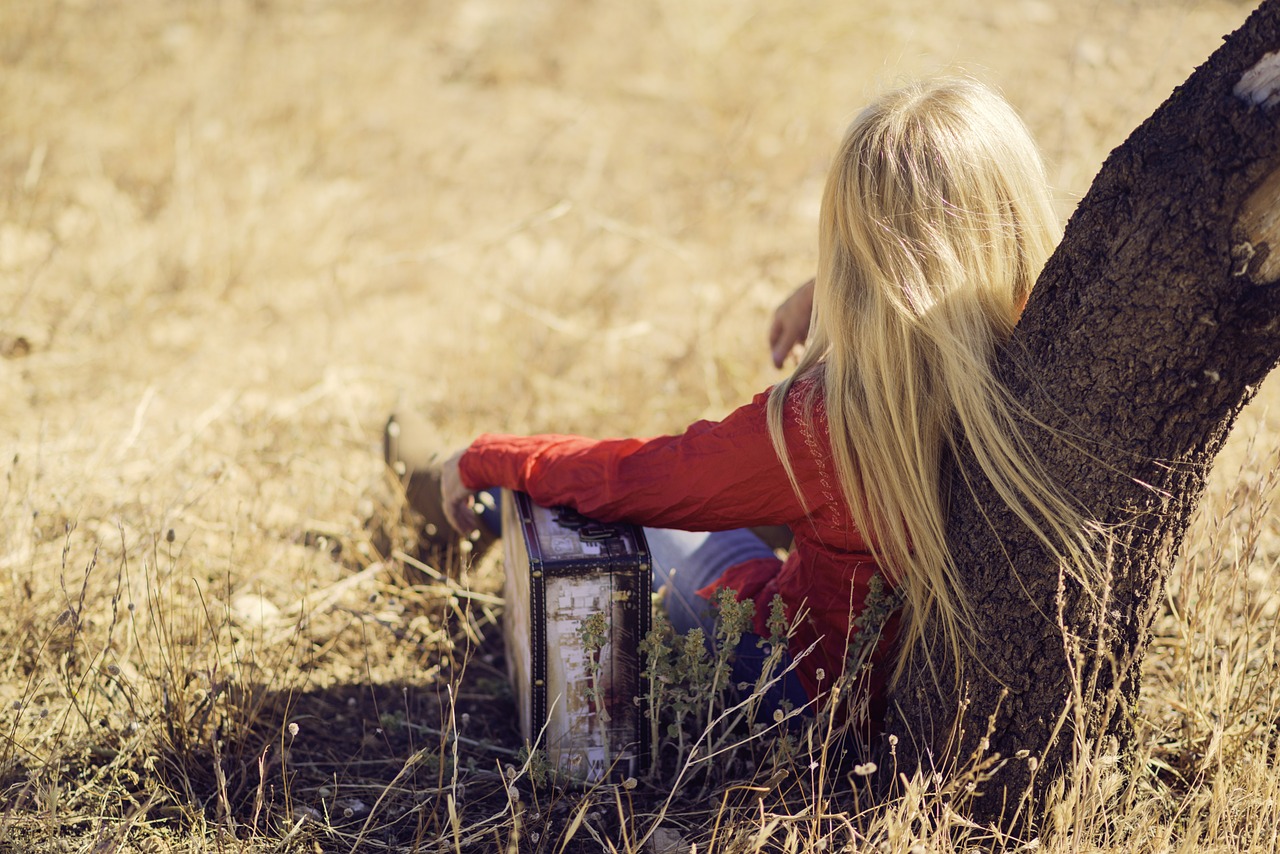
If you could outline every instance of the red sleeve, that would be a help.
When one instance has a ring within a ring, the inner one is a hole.
[[[584,514],[607,521],[622,519],[649,526],[693,530],[723,530],[761,524],[787,524],[805,516],[770,440],[766,420],[766,392],[719,422],[699,421],[680,435],[645,439],[593,440],[575,436],[549,435],[525,437],[485,434],[472,443],[461,459],[461,476],[467,488],[480,489],[496,486],[527,491],[539,505],[571,505]]]

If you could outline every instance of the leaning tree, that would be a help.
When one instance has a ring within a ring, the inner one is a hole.
[[[1069,771],[1077,751],[1111,748],[1123,757],[1130,740],[1141,665],[1156,604],[1213,460],[1239,411],[1280,356],[1280,0],[1266,0],[1180,88],[1110,156],[1067,226],[1062,243],[1046,267],[1000,366],[1002,377],[1027,414],[1027,433],[1047,468],[1111,533],[1106,557],[1113,581],[1102,590],[1082,590],[1000,504],[989,485],[962,474],[975,469],[963,458],[951,461],[953,490],[949,537],[980,627],[957,667],[946,647],[917,649],[917,665],[892,692],[887,730],[895,769],[954,770],[982,755],[987,765],[971,808],[983,819],[1033,816],[1051,785]]]

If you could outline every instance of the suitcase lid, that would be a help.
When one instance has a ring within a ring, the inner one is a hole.
[[[514,492],[515,505],[528,547],[530,562],[540,564],[543,568],[565,573],[649,570],[651,563],[649,551],[642,527],[629,523],[603,523],[585,516],[570,508],[561,506],[548,508],[536,505],[526,493]]]

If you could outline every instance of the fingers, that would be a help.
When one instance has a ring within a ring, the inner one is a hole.
[[[784,325],[781,316],[781,308],[775,310],[769,329],[768,338],[770,346],[773,347],[778,343],[783,333]]]
[[[775,310],[769,333],[769,343],[773,362],[776,368],[781,368],[787,358],[796,347],[804,344],[808,336],[814,297],[815,280],[811,279],[804,283]]]
[[[773,363],[776,368],[781,368],[786,356],[790,351],[792,342],[785,341],[785,324],[780,314],[781,308],[775,314],[769,330],[768,338]]]
[[[775,367],[781,369],[785,361],[798,346],[803,344],[804,338],[793,330],[789,330],[773,347],[771,355]]]
[[[459,451],[444,462],[441,472],[441,487],[443,511],[450,525],[462,535],[466,535],[477,529],[478,525],[474,511],[474,495],[463,483],[460,472],[460,462],[463,451]]]
[[[460,534],[464,536],[468,535],[478,527],[473,507],[473,497],[469,494],[457,501],[445,503],[443,509],[451,527]]]
[[[795,341],[790,339],[786,340],[779,339],[773,342],[771,353],[772,361],[776,369],[781,369],[787,357],[794,347]]]

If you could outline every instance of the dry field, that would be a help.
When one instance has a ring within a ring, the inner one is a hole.
[[[720,413],[774,380],[763,337],[771,307],[812,270],[820,182],[839,131],[869,94],[894,81],[940,70],[966,70],[1002,88],[1043,144],[1065,218],[1105,156],[1250,10],[1226,0],[865,0],[840,4],[802,0],[0,0],[0,601],[0,849],[11,851],[330,851],[640,849],[678,833],[702,851],[943,851],[993,847],[1072,851],[1275,851],[1280,828],[1275,631],[1279,438],[1264,409],[1279,393],[1267,387],[1241,420],[1174,577],[1147,665],[1139,769],[1131,780],[1088,766],[1038,839],[997,843],[921,791],[874,810],[827,801],[805,766],[681,789],[660,817],[669,780],[583,793],[533,785],[521,770],[495,630],[501,610],[491,558],[451,581],[410,565],[414,538],[380,460],[380,428],[388,410],[415,410],[437,426],[442,449],[485,429],[646,435]]]

